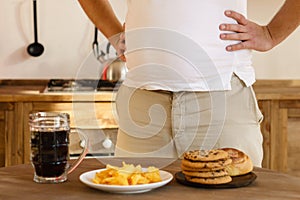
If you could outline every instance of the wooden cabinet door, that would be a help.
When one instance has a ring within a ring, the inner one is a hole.
[[[19,122],[17,118],[15,118],[15,109],[17,106],[13,103],[0,103],[0,166],[2,167],[10,165],[16,163],[22,162],[22,154],[23,148],[22,144],[20,145],[21,144],[23,139],[21,135],[20,138],[17,133],[18,129],[15,124]],[[11,146],[15,146],[12,149]]]

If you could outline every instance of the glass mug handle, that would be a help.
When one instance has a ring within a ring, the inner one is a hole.
[[[69,174],[73,172],[83,160],[87,154],[88,152],[89,140],[85,133],[83,133],[80,129],[76,129],[72,128],[70,130],[70,134],[77,133],[84,139],[80,141],[80,144],[84,144],[85,145],[81,145],[79,146],[83,146],[83,150],[80,155],[77,159],[77,160],[72,163],[69,167],[67,173]]]

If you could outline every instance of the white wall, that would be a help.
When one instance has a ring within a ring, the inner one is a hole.
[[[33,42],[34,38],[33,33],[33,15],[32,0],[0,0],[0,6],[1,10],[0,15],[0,25],[1,29],[0,36],[0,79],[29,79],[70,78],[75,77],[78,70],[83,62],[91,53],[94,36],[94,27],[85,14],[76,0],[37,0],[38,24],[39,41],[45,48],[45,52],[39,57],[32,57],[27,54],[26,49],[29,44]],[[125,1],[119,0],[111,0],[121,20],[124,19],[126,10]],[[101,34],[99,37],[99,43],[103,42],[104,38]]]
[[[283,42],[279,45],[270,51],[262,53],[260,52],[253,52],[253,64],[255,68],[256,72],[257,79],[300,79],[300,26],[299,28],[293,33]],[[282,4],[285,0],[248,0],[248,17],[256,22],[260,24],[266,24],[272,19],[273,15]]]
[[[0,79],[38,79],[61,78],[73,78],[78,76],[78,72],[85,76],[96,75],[99,70],[91,52],[94,35],[94,26],[88,19],[76,0],[38,0],[38,18],[39,42],[43,44],[45,48],[44,54],[37,58],[29,56],[26,52],[27,46],[33,42],[32,0],[1,0],[0,3],[1,10],[0,15],[1,20],[0,25],[1,29],[0,36]],[[257,79],[300,79],[300,32],[299,28],[286,41],[276,48],[266,53],[254,53],[253,62],[257,75]],[[261,24],[267,23],[284,0],[249,0],[249,18]],[[110,0],[117,12],[120,19],[124,21],[126,9],[126,0]],[[99,43],[105,41],[102,35],[99,39]],[[86,60],[90,62],[83,62]],[[84,70],[86,74],[82,73]]]

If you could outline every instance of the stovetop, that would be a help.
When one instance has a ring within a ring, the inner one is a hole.
[[[117,89],[119,85],[118,83],[108,81],[104,80],[86,79],[75,80],[57,79],[50,79],[48,83],[46,88],[44,92],[88,92],[109,91],[113,91]]]

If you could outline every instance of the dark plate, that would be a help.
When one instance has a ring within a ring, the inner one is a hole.
[[[232,181],[230,183],[222,184],[212,184],[214,185],[196,183],[187,181],[185,178],[184,174],[181,172],[177,172],[175,175],[175,179],[180,183],[184,185],[195,187],[204,188],[218,189],[231,188],[235,188],[247,186],[251,184],[257,177],[257,176],[255,173],[251,172],[247,174],[239,176],[232,177]]]

